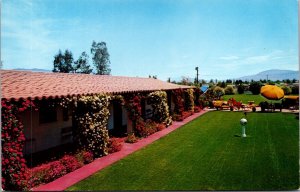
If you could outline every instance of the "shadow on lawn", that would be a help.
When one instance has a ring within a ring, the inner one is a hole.
[[[237,134],[235,134],[234,137],[243,137],[241,135]],[[247,135],[246,138],[248,137],[252,137],[249,135]]]

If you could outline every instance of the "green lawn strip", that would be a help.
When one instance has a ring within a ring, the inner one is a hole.
[[[264,101],[267,101],[271,103],[279,103],[277,102],[281,103],[281,99],[280,101],[269,100],[264,97],[263,96],[259,94],[259,95],[242,94],[237,94],[233,95],[224,95],[223,98],[225,101],[228,101],[228,99],[233,98],[237,101],[242,101],[242,103],[247,104],[248,104],[248,101],[254,101],[257,106],[260,102]]]
[[[69,188],[68,190],[290,190],[298,188],[299,168],[298,160],[299,156],[298,140],[299,136],[298,132],[299,128],[298,121],[293,114],[279,113],[248,113],[247,138],[241,138],[241,128],[239,121],[243,114],[242,112],[224,112],[217,111],[207,113],[157,141],[150,145],[136,152]]]

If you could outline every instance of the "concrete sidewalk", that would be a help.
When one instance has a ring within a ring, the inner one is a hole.
[[[113,153],[95,160],[91,163],[84,166],[78,169],[73,172],[67,174],[62,177],[55,180],[47,184],[38,186],[38,187],[31,189],[34,191],[60,191],[64,190],[82,180],[97,172],[110,165],[132,153],[148,145],[173,131],[177,129],[183,125],[191,121],[209,111],[207,110],[202,110],[201,112],[193,114],[193,115],[187,118],[181,122],[173,122],[173,124],[167,128],[153,134],[146,138],[144,138],[133,144],[125,143],[121,151]]]

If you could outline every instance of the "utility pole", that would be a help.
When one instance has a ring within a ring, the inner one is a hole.
[[[195,68],[195,69],[197,72],[196,79],[196,83],[199,84],[198,79],[198,74],[199,76],[198,71],[198,67]]]
[[[267,76],[267,84],[268,82],[268,74]]]

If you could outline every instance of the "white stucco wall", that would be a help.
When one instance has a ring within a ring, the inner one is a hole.
[[[27,140],[25,144],[24,151],[25,154],[29,154],[41,151],[67,143],[72,141],[72,136],[68,137],[64,137],[62,133],[62,129],[72,127],[72,116],[70,116],[68,121],[63,121],[63,111],[61,107],[57,107],[57,121],[49,123],[39,123],[39,111],[26,111],[20,114],[20,118],[24,126],[24,133]],[[108,121],[108,126],[107,124],[108,129],[114,129],[114,116],[113,105],[110,105],[109,108],[110,115]],[[122,125],[128,125],[128,113],[124,106],[122,106]],[[151,105],[146,105],[146,109],[152,109]]]
[[[27,140],[31,138],[31,141],[27,141],[25,145],[25,154],[33,153],[51,148],[62,144],[67,143],[72,141],[72,137],[64,138],[63,139],[61,131],[63,128],[72,127],[72,117],[70,116],[68,121],[63,121],[63,111],[61,107],[57,107],[57,122],[45,123],[40,124],[39,119],[39,112],[34,110],[32,111],[26,111],[20,114],[20,118],[24,125],[24,133]]]

